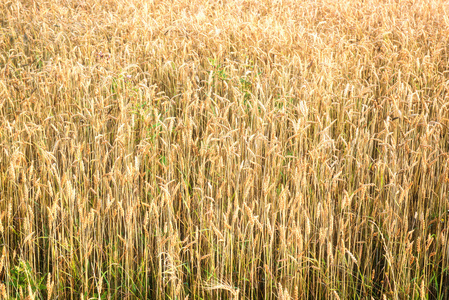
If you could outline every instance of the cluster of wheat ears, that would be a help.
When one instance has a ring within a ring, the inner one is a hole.
[[[0,298],[18,299],[448,299],[449,265],[446,217],[449,175],[449,7],[445,0],[306,0],[181,0],[177,1],[115,0],[5,0],[0,2]]]

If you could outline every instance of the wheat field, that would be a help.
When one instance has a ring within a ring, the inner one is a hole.
[[[305,0],[170,0],[7,0],[0,2],[0,298],[7,299],[449,299],[449,265],[447,232],[449,140],[449,5],[443,0]]]

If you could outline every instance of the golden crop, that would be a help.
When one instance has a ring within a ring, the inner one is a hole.
[[[139,0],[4,0],[0,4],[0,298],[17,299],[448,299],[449,265],[446,219],[449,175],[449,6],[445,0],[308,0],[181,0],[177,1]]]

